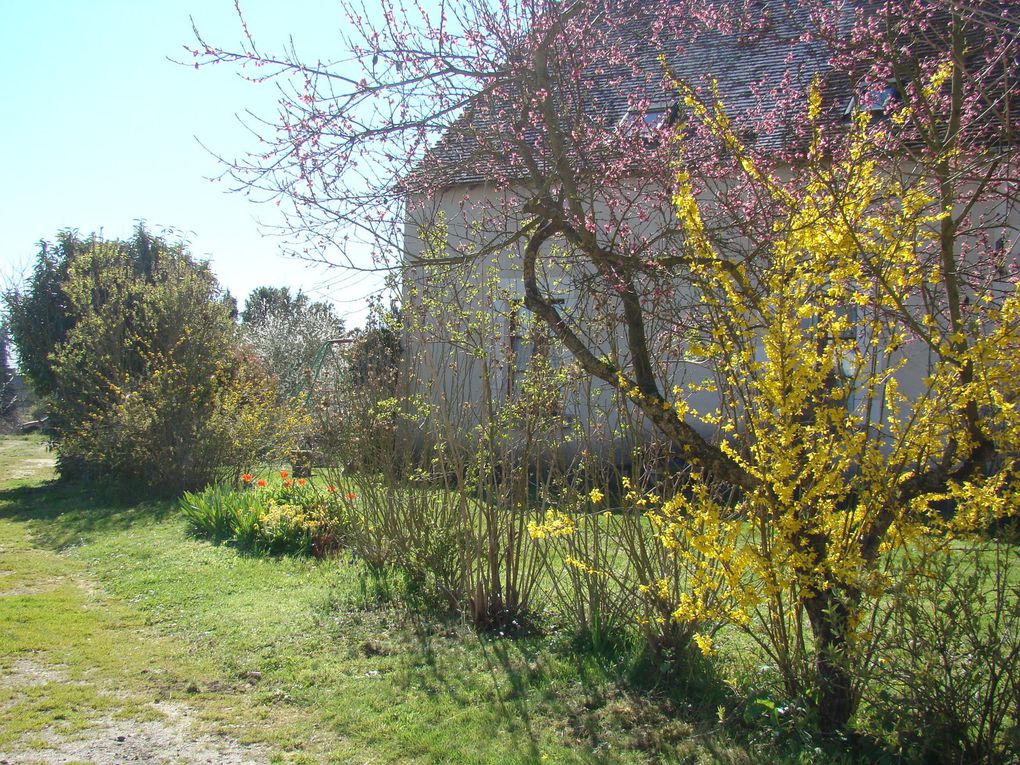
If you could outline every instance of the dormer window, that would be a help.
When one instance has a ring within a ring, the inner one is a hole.
[[[865,90],[859,95],[852,96],[843,111],[844,120],[849,120],[857,112],[862,110],[869,113],[873,121],[883,119],[887,114],[887,109],[902,101],[902,95],[896,83],[890,81],[884,86],[876,85]]]
[[[658,132],[674,123],[677,115],[677,107],[673,106],[653,106],[643,110],[634,108],[628,109],[618,123],[618,128],[627,135],[634,134],[647,139],[653,139]]]

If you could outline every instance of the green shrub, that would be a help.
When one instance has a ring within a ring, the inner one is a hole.
[[[889,739],[894,749],[909,758],[931,763],[1011,763],[1020,761],[1020,562],[1015,545],[998,542],[978,542],[928,554],[922,566],[917,561],[903,562],[904,570],[924,571],[920,576],[904,577],[890,604],[891,616],[879,653],[880,671],[866,693],[868,724]]]
[[[180,509],[193,531],[218,543],[236,539],[241,517],[251,512],[250,505],[254,495],[249,492],[239,492],[225,485],[215,484],[198,493],[184,492],[179,504]]]
[[[338,375],[322,379],[315,392],[316,446],[323,464],[332,466],[332,481],[350,486],[359,499],[349,504],[353,548],[377,573],[398,565],[415,595],[459,613],[479,629],[500,632],[520,630],[541,608],[536,599],[542,575],[539,550],[532,544],[526,528],[537,516],[532,503],[534,466],[552,448],[558,448],[560,419],[535,400],[543,390],[548,398],[566,379],[547,370],[542,384],[522,385],[520,399],[501,403],[497,366],[482,363],[485,393],[476,406],[448,407],[437,370],[426,365],[421,376],[397,380],[401,333],[428,334],[434,327],[419,325],[420,314],[406,328],[391,316],[359,336],[339,357]],[[444,302],[453,316],[474,316],[492,331],[498,283],[491,280],[482,286],[466,286],[480,302]],[[430,366],[435,360],[424,356],[422,363]]]
[[[58,249],[43,248],[26,291],[7,295],[14,339],[33,387],[47,397],[62,477],[111,479],[122,485],[136,485],[171,493],[206,485],[222,465],[245,464],[263,458],[285,427],[286,418],[278,414],[273,379],[239,352],[233,301],[219,286],[207,265],[192,258],[182,243],[170,243],[139,228],[131,241],[82,240],[65,234]]]

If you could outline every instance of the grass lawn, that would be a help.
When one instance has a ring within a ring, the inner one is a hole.
[[[377,596],[380,589],[357,561],[250,557],[191,538],[173,502],[124,504],[84,489],[54,482],[42,441],[33,437],[0,440],[0,515],[0,756],[20,754],[19,763],[62,742],[121,727],[131,732],[188,721],[186,736],[206,747],[230,744],[229,754],[210,761],[377,763],[746,763],[754,760],[703,714],[647,693],[623,691],[617,681],[622,668],[564,649],[556,635],[509,640],[480,637],[461,624],[417,614]]]

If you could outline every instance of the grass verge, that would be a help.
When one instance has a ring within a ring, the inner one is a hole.
[[[482,638],[458,623],[403,608],[389,599],[400,587],[382,588],[358,561],[245,557],[233,549],[190,538],[173,503],[121,504],[86,489],[48,482],[45,469],[0,486],[0,563],[6,595],[0,598],[0,620],[15,627],[0,640],[0,662],[11,672],[28,660],[44,672],[0,691],[4,741],[32,745],[32,737],[55,727],[72,736],[100,715],[139,719],[152,714],[152,698],[185,699],[207,727],[268,746],[280,762],[490,763],[750,763],[746,751],[706,720],[704,711],[651,693],[626,692],[616,681],[627,669],[595,656],[558,649],[556,634],[512,640]],[[22,439],[0,447],[0,472],[41,457],[41,442]],[[46,671],[59,680],[38,684]]]

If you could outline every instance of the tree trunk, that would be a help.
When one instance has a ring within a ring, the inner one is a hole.
[[[851,674],[847,665],[848,630],[847,609],[843,602],[830,591],[819,593],[804,602],[815,641],[816,700],[820,731],[826,735],[833,734],[844,730],[856,706],[851,687]]]

